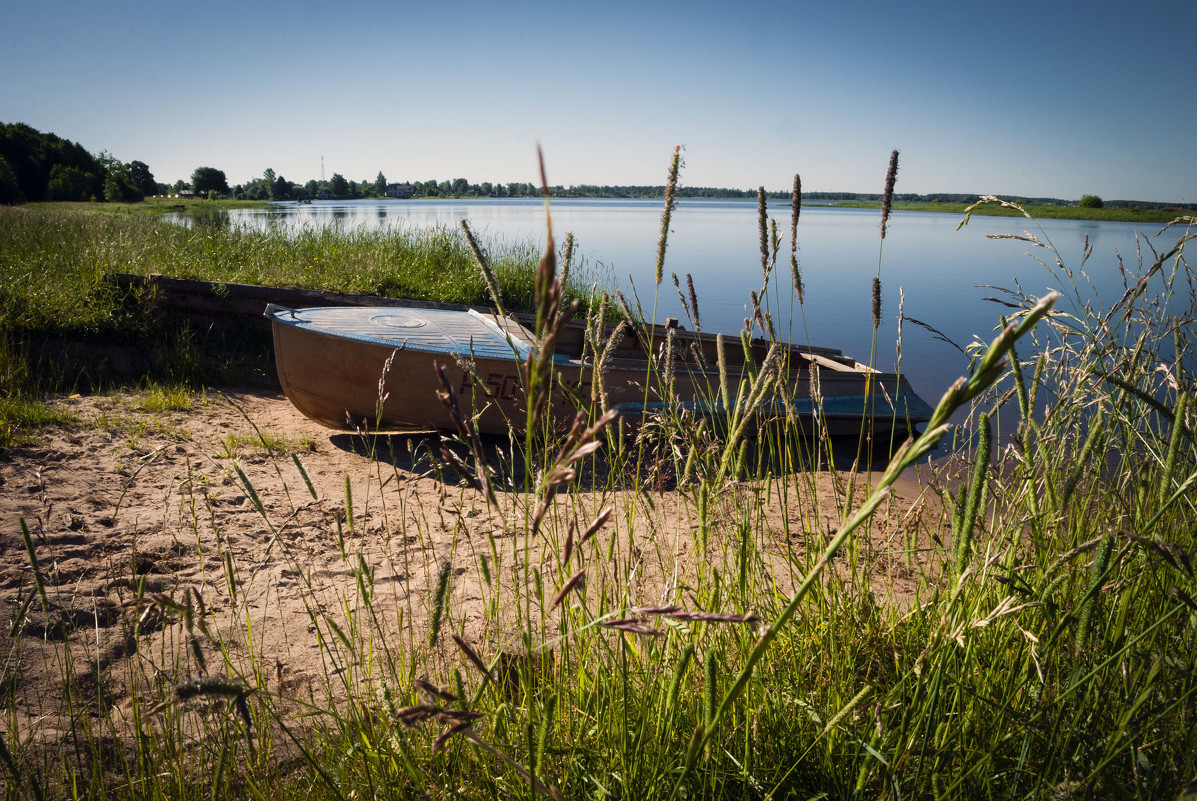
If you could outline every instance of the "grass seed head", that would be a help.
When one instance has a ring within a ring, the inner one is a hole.
[[[887,230],[887,223],[892,207],[892,203],[898,168],[899,151],[894,149],[891,154],[889,165],[886,175],[884,192],[882,202],[882,216],[880,229],[881,239],[885,238]]]

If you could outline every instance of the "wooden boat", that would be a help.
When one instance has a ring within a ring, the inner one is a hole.
[[[501,434],[526,427],[523,363],[537,345],[529,316],[436,308],[372,307],[321,307],[293,309],[270,303],[264,313],[272,325],[277,373],[287,397],[306,416],[331,428],[393,431],[455,428],[455,423],[434,392],[440,383],[433,363],[442,365],[464,414],[472,416],[480,433]],[[583,322],[567,322],[555,343],[551,369],[556,379],[548,412],[559,426],[566,427],[579,409],[596,399],[603,409],[638,418],[667,408],[718,417],[725,415],[716,336],[683,330],[672,319],[667,326],[610,325],[600,335],[598,344],[610,343],[597,374]],[[785,344],[778,353],[786,391],[771,390],[755,408],[754,415],[780,416],[790,411],[811,431],[817,417],[831,436],[857,435],[868,422],[875,437],[896,433],[899,443],[913,426],[929,419],[932,409],[915,394],[903,376],[875,371],[832,349]],[[757,339],[746,350],[734,336],[723,347],[729,402],[742,404],[749,392],[739,390],[742,380],[753,376],[769,355],[770,343]]]

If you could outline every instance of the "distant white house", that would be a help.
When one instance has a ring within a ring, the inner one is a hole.
[[[412,197],[414,192],[413,188],[409,183],[406,182],[402,183],[388,183],[385,192],[386,197],[406,199]]]

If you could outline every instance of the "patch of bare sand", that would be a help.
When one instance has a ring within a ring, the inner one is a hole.
[[[116,721],[131,719],[133,694],[161,699],[178,682],[203,675],[261,675],[278,696],[300,700],[334,697],[344,676],[369,676],[364,642],[401,660],[426,648],[437,579],[447,563],[450,586],[443,630],[459,633],[487,658],[510,646],[521,626],[515,585],[539,576],[546,600],[581,566],[586,570],[585,589],[571,596],[572,604],[619,597],[628,607],[676,604],[693,611],[752,613],[752,608],[698,610],[686,590],[703,570],[732,568],[746,536],[758,546],[748,570],[785,593],[824,547],[849,505],[848,492],[862,497],[867,478],[823,472],[760,485],[729,484],[703,534],[693,497],[685,490],[597,490],[562,495],[538,539],[520,533],[536,499],[501,492],[498,511],[435,464],[436,439],[425,437],[366,438],[329,431],[303,417],[278,392],[252,391],[207,395],[186,411],[145,411],[145,397],[131,394],[61,399],[81,423],[47,431],[41,444],[0,452],[0,599],[6,624],[22,635],[8,640],[2,680],[22,742],[56,743],[72,726],[64,699],[67,691],[94,716],[109,710]],[[915,484],[902,480],[855,546],[880,601],[909,605],[920,582],[920,567],[909,554],[930,544],[917,538],[942,522],[938,500]],[[569,564],[562,564],[571,522],[578,538],[607,505],[616,511],[594,542],[620,542],[620,547],[577,549]],[[44,585],[48,609],[34,593],[34,574],[18,520],[26,522]],[[701,560],[694,544],[706,536]]]

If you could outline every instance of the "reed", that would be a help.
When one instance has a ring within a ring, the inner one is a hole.
[[[763,428],[752,413],[777,379],[777,355],[755,365],[738,390],[721,357],[720,396],[731,416],[722,428],[673,411],[634,433],[585,405],[568,433],[544,428],[498,445],[476,441],[464,417],[456,442],[432,441],[399,458],[395,441],[369,438],[368,475],[322,482],[304,470],[299,444],[279,440],[220,474],[260,522],[262,538],[246,546],[220,524],[221,495],[195,476],[181,487],[189,513],[174,521],[181,550],[205,566],[203,587],[147,586],[145,574],[125,575],[115,615],[128,636],[105,641],[70,605],[73,583],[58,572],[62,541],[23,526],[24,583],[14,589],[0,685],[4,719],[0,760],[12,797],[533,797],[1179,797],[1197,773],[1195,533],[1197,469],[1193,329],[1197,283],[1184,253],[1193,231],[1180,223],[1175,244],[1126,267],[1127,291],[1118,299],[1092,298],[1070,280],[1069,259],[1038,237],[1061,295],[1030,297],[1016,286],[1002,293],[1013,308],[990,341],[970,346],[971,370],[943,394],[932,422],[873,479],[840,473],[831,495],[810,491],[828,455],[819,433],[803,437],[793,419]],[[561,280],[546,257],[534,292],[549,337],[561,306]],[[307,632],[274,626],[280,576],[295,586]],[[440,477],[438,503],[416,509],[410,490],[414,466]],[[312,652],[324,667],[304,684],[287,683],[287,663]],[[529,394],[558,392],[537,351],[527,365]],[[917,471],[922,502],[903,509],[893,497],[903,471]],[[601,325],[605,299],[588,322],[596,358],[611,346]],[[1020,414],[1017,432],[990,431],[990,422],[1008,405]],[[38,692],[26,673],[40,663],[63,692]],[[263,474],[286,478],[279,498],[260,491]],[[940,442],[957,444],[934,466],[922,459]],[[893,573],[900,570],[913,588],[898,598]],[[56,741],[37,727],[52,719],[64,730]],[[781,246],[764,225],[768,264]],[[664,360],[650,389],[668,391]]]
[[[664,208],[662,215],[661,229],[658,242],[655,271],[655,283],[659,286],[663,278],[664,264],[670,230],[670,223],[675,203],[676,193],[681,165],[680,146],[676,146],[674,150],[669,170],[665,189]]]
[[[799,305],[803,305],[805,288],[797,255],[798,246],[797,231],[801,210],[802,197],[801,192],[801,177],[795,174],[791,200],[791,225],[790,229],[791,247],[791,254],[790,258],[793,289]]]

